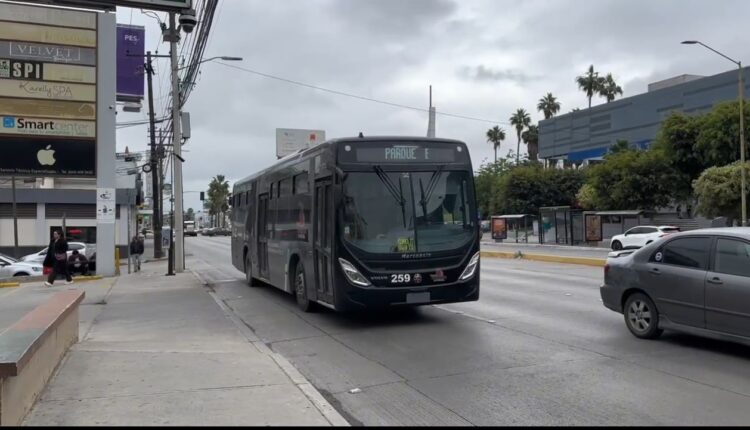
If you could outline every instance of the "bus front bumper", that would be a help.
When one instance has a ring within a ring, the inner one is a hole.
[[[435,286],[417,288],[411,287],[407,288],[377,287],[362,288],[349,285],[344,291],[344,297],[340,297],[336,304],[337,309],[346,310],[369,308],[381,308],[393,306],[415,306],[459,302],[477,301],[479,297],[479,277],[475,277],[467,282],[460,282]]]

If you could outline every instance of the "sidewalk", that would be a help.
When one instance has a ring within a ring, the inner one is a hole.
[[[81,330],[80,342],[72,347],[25,421],[25,425],[83,426],[88,425],[184,425],[188,426],[259,425],[347,425],[344,420],[303,377],[282,358],[269,350],[248,330],[243,330],[229,317],[199,280],[189,272],[166,278],[165,262],[143,264],[143,271],[120,277],[103,300],[105,304],[91,325]]]
[[[607,248],[577,246],[555,245],[544,245],[536,243],[528,243],[502,242],[498,243],[484,239],[481,243],[482,250],[491,251],[500,251],[515,252],[519,251],[525,254],[542,254],[562,256],[592,258],[599,258],[606,259],[607,255],[611,250]]]

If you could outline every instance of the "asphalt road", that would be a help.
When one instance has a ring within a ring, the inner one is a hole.
[[[340,315],[324,309],[310,315],[299,312],[292,297],[269,286],[251,288],[242,281],[243,274],[231,267],[228,237],[186,239],[189,267],[210,283],[222,299],[269,347],[287,357],[353,424],[384,425],[748,425],[750,415],[750,347],[666,332],[659,341],[637,340],[627,331],[622,316],[602,307],[597,289],[602,275],[600,268],[514,260],[483,259],[481,300],[473,303],[426,307],[384,314]]]

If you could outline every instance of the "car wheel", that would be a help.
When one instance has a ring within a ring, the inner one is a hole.
[[[659,320],[658,310],[651,299],[643,293],[635,293],[627,298],[623,311],[626,324],[628,328],[634,336],[643,339],[654,339],[661,335],[662,331],[658,326]]]
[[[28,273],[20,272],[13,275],[15,277],[25,276],[29,276],[29,274]]]
[[[612,244],[611,246],[614,251],[622,250],[622,245],[620,241],[615,240]]]
[[[246,282],[252,287],[258,286],[258,284],[255,280],[252,275],[252,268],[250,259],[250,255],[248,252],[245,257],[245,261],[244,266],[245,270]]]
[[[299,262],[296,267],[294,281],[295,294],[298,307],[304,312],[311,312],[313,309],[313,304],[307,297],[305,277],[304,268],[303,263]]]

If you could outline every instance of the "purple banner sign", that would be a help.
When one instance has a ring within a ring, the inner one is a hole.
[[[145,27],[121,24],[117,24],[117,101],[131,101],[140,102],[144,97],[144,80],[145,76],[143,68],[145,60]]]

